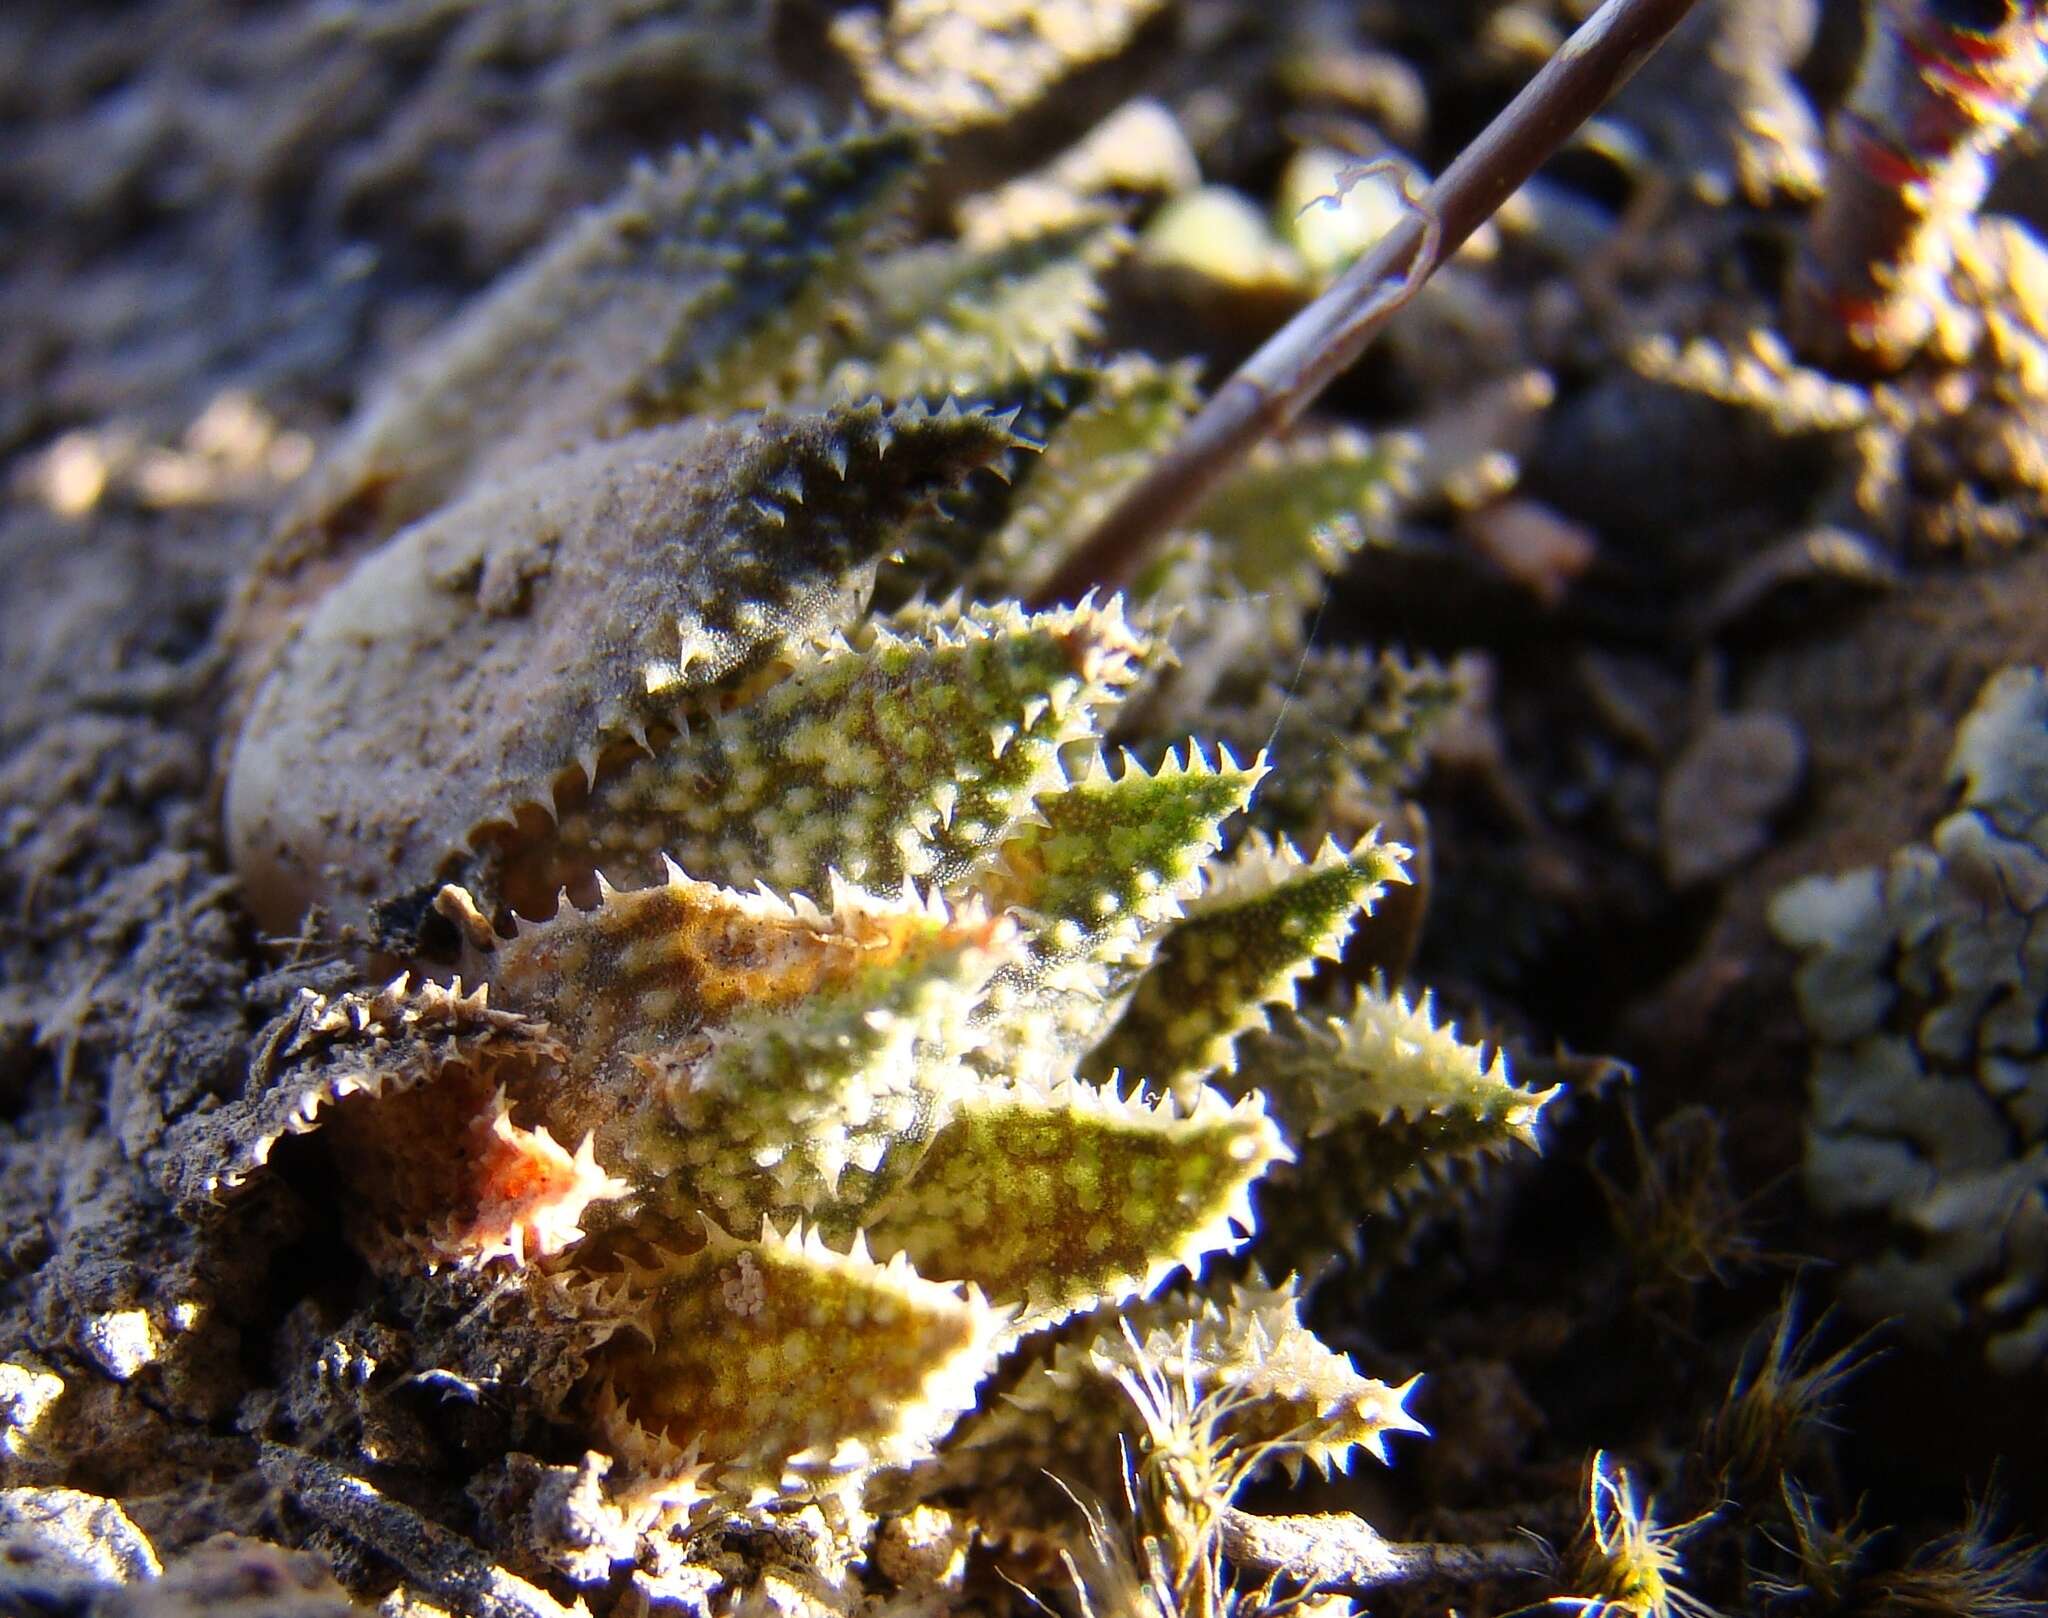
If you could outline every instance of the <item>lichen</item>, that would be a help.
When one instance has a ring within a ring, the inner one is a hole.
[[[1806,1162],[1808,1195],[1827,1214],[1874,1216],[1891,1225],[1891,1247],[1850,1271],[1846,1292],[1867,1313],[1904,1315],[1925,1333],[1980,1332],[1992,1365],[2014,1372],[2038,1365],[2048,1353],[2048,1061],[2042,1046],[2048,990],[2048,671],[2011,667],[1988,682],[1958,734],[1948,773],[1960,800],[1925,842],[1902,847],[1884,866],[1801,880],[1778,895],[1769,914],[1777,936],[1803,956],[1795,981],[1801,1010],[1815,1042]]]

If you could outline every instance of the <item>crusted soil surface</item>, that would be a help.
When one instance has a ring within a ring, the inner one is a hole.
[[[222,743],[238,700],[226,626],[238,587],[299,481],[381,369],[645,155],[761,117],[841,116],[861,98],[859,53],[817,44],[835,6],[727,4],[63,5],[21,0],[0,10],[0,1494],[0,1611],[120,1611],[109,1592],[168,1567],[161,1604],[282,1590],[268,1611],[647,1611],[617,1570],[659,1558],[610,1543],[581,1448],[440,1369],[523,1300],[480,1281],[466,1310],[399,1296],[344,1241],[336,1206],[353,1194],[331,1156],[293,1141],[227,1206],[179,1178],[178,1134],[262,1082],[299,995],[362,987],[358,961],[260,925],[229,870]],[[1908,376],[1887,403],[1783,361],[1776,300],[1820,166],[1819,125],[1854,66],[1859,7],[1704,4],[1698,21],[1480,250],[1455,264],[1323,406],[1334,419],[1421,434],[1424,488],[1393,544],[1359,554],[1315,616],[1318,646],[1402,644],[1471,662],[1480,690],[1422,787],[1432,852],[1417,977],[1528,1060],[1522,1082],[1574,1091],[1547,1148],[1415,1242],[1377,1230],[1315,1296],[1317,1325],[1374,1377],[1428,1373],[1412,1409],[1435,1435],[1345,1479],[1250,1491],[1271,1511],[1355,1509],[1398,1538],[1572,1540],[1589,1450],[1626,1454],[1686,1518],[1716,1505],[1693,1465],[1744,1349],[1795,1284],[1809,1318],[1831,1301],[1830,1273],[1882,1236],[1817,1218],[1800,1190],[1810,1046],[1765,908],[1795,878],[1882,862],[1941,818],[1956,724],[1999,668],[2048,662],[2048,552],[2038,547],[2048,448],[2009,393]],[[943,233],[955,199],[1034,168],[1138,92],[1173,111],[1204,178],[1267,205],[1296,146],[1384,135],[1439,170],[1584,8],[1538,2],[1265,8],[1192,0],[1156,8],[1057,95],[955,134],[917,227]],[[2045,1371],[1995,1382],[1970,1343],[1932,1351],[1901,1340],[1840,1392],[1825,1485],[1910,1556],[1997,1482],[2020,1526],[2048,1513]],[[1140,252],[1112,274],[1108,324],[1125,340],[1222,371],[1305,293],[1282,277],[1241,281]],[[795,1553],[739,1530],[697,1558],[751,1589]],[[1752,1600],[1735,1539],[1701,1555],[1693,1586],[1732,1613]],[[2048,168],[2022,153],[1995,200],[2020,221],[2048,216]],[[2004,484],[1967,460],[1968,420],[2011,427]],[[1459,1597],[1462,1611],[1505,1611],[1549,1592],[1526,1581]],[[862,1585],[788,1610],[852,1611],[892,1588],[881,1570]],[[1995,263],[1958,300],[2002,308]],[[1689,1226],[1667,1246],[1636,1239],[1667,1216]],[[971,1598],[1004,1611],[1010,1587],[988,1575]],[[902,1526],[877,1568],[915,1563]],[[1830,1351],[1868,1323],[1827,1326]]]

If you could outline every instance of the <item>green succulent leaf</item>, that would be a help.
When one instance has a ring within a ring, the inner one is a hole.
[[[858,1244],[849,1253],[832,1250],[812,1231],[764,1226],[758,1239],[740,1240],[707,1223],[704,1245],[685,1256],[663,1250],[627,1266],[603,1292],[605,1310],[635,1325],[606,1344],[593,1363],[595,1413],[616,1451],[657,1477],[700,1466],[715,1467],[725,1489],[773,1490],[789,1474],[822,1476],[917,1460],[972,1401],[1008,1318],[974,1291],[925,1281],[903,1260],[877,1265]]]
[[[615,200],[579,217],[522,269],[503,280],[396,373],[323,465],[300,523],[325,527],[341,519],[385,533],[445,502],[454,493],[551,453],[690,413],[772,402],[782,391],[762,381],[781,377],[914,177],[924,154],[922,138],[908,129],[859,129],[784,140],[762,132],[737,147],[704,146],[638,172]]]
[[[1079,1309],[1149,1291],[1175,1270],[1239,1239],[1250,1228],[1249,1187],[1286,1149],[1256,1097],[1233,1105],[1206,1091],[1187,1109],[1123,1098],[1113,1089],[1063,1083],[975,1093],[963,1099],[905,1187],[882,1207],[866,1232],[878,1252],[908,1252],[922,1273],[970,1278],[997,1302],[1020,1304],[1025,1321],[1040,1326]]]
[[[560,859],[599,868],[623,884],[648,880],[659,847],[689,867],[716,871],[728,881],[820,894],[831,871],[871,891],[894,892],[905,880],[949,880],[1005,837],[1041,790],[1059,781],[1058,748],[1089,732],[1149,649],[1112,602],[1029,615],[1012,606],[908,609],[894,624],[877,624],[799,653],[790,672],[753,702],[710,721],[622,770],[561,822]]]
[[[1537,1119],[1559,1086],[1537,1093],[1518,1088],[1511,1080],[1504,1052],[1460,1040],[1454,1025],[1436,1023],[1429,993],[1415,1000],[1375,982],[1356,990],[1350,1008],[1340,1015],[1311,1018],[1289,1013],[1269,1032],[1248,1036],[1241,1045],[1236,1081],[1262,1088],[1294,1138],[1311,1139],[1344,1129],[1435,1120],[1441,1128],[1472,1139],[1472,1149],[1538,1148]]]
[[[1284,841],[1270,842],[1254,835],[1226,865],[1208,874],[1204,891],[1187,903],[1185,918],[1166,931],[1116,1027],[1088,1059],[1090,1072],[1120,1070],[1149,1082],[1185,1090],[1232,1061],[1231,1046],[1241,1032],[1265,1024],[1268,1008],[1293,1005],[1298,985],[1322,959],[1335,959],[1360,915],[1368,912],[1386,883],[1404,881],[1405,848],[1366,837],[1347,852],[1330,841],[1310,860]]]
[[[1052,576],[1073,546],[1145,470],[1192,413],[1198,401],[1192,366],[1164,366],[1138,356],[1123,356],[1103,367],[1085,402],[1065,417],[1022,483],[1007,519],[984,547],[977,575],[995,592],[1026,594]]]
[[[1038,795],[1035,816],[1000,846],[977,885],[992,901],[1028,912],[1030,950],[1046,964],[1089,958],[1109,963],[1156,924],[1180,915],[1181,901],[1199,889],[1201,869],[1222,843],[1222,821],[1243,808],[1267,771],[1262,761],[1245,768],[1223,750],[1214,764],[1192,743],[1149,772],[1129,754],[1115,776],[1097,752],[1076,779]]]
[[[1261,1217],[1274,1251],[1357,1249],[1361,1221],[1375,1215],[1391,1218],[1443,1188],[1470,1183],[1485,1163],[1521,1148],[1540,1151],[1539,1116],[1562,1086],[1532,1092],[1513,1084],[1503,1052],[1460,1040],[1454,1026],[1435,1022],[1428,994],[1415,1001],[1375,983],[1358,989],[1348,1010],[1337,1016],[1280,1015],[1272,1029],[1244,1036],[1231,1086],[1255,1086],[1267,1096],[1299,1158],[1274,1178]]]
[[[1293,609],[1314,598],[1324,576],[1332,574],[1373,537],[1386,535],[1417,448],[1401,437],[1378,439],[1351,429],[1334,429],[1258,445],[1188,520],[1188,527],[1209,537],[1220,576],[1246,592],[1271,592]]]
[[[787,1157],[799,1191],[815,1191],[802,1174],[836,1173],[862,1154],[855,1136],[902,1116],[906,1131],[922,1121],[914,1097],[942,1080],[966,1043],[961,1014],[1009,945],[1010,928],[974,906],[956,912],[937,899],[883,901],[835,886],[830,907],[696,882],[672,867],[660,887],[605,894],[593,910],[566,908],[548,922],[524,925],[490,960],[491,987],[508,1007],[544,1007],[566,1054],[566,1080],[537,1090],[533,1102],[558,1140],[594,1135],[602,1165],[670,1209],[694,1189],[723,1207],[743,1194],[765,1196],[737,1167],[749,1163],[767,1184]],[[718,1129],[698,1131],[708,1111],[718,1114]]]
[[[996,379],[1074,368],[1083,345],[1099,336],[1099,314],[1105,300],[1099,277],[1129,246],[1121,226],[1100,216],[1069,223],[1035,236],[988,246],[919,246],[889,256],[874,266],[867,279],[867,327],[858,353],[839,362],[819,390],[824,397],[879,395],[895,398],[977,392]]]
[[[850,1231],[861,1208],[901,1177],[970,1082],[960,1059],[979,1038],[969,1030],[969,1013],[1012,939],[1008,928],[977,914],[953,915],[937,903],[926,908],[930,924],[908,931],[898,945],[871,948],[792,1007],[739,1011],[714,1032],[637,1059],[645,1095],[630,1126],[630,1170],[654,1200],[685,1220],[695,1208],[742,1229],[769,1214],[785,1219],[799,1212],[835,1231]]]

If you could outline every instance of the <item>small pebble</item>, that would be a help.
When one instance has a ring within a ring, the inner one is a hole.
[[[1685,888],[1727,875],[1761,851],[1768,843],[1770,822],[1794,797],[1804,776],[1806,749],[1798,728],[1785,717],[1767,712],[1716,716],[1694,737],[1665,776],[1658,808],[1664,870],[1673,887]]]

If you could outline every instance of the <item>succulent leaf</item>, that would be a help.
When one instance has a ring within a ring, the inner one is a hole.
[[[1222,844],[1221,822],[1244,807],[1266,770],[1262,761],[1242,768],[1225,749],[1215,765],[1191,742],[1183,753],[1171,753],[1150,773],[1130,755],[1114,777],[1098,752],[1077,780],[1039,794],[1035,817],[1001,845],[979,887],[995,901],[1032,912],[1031,943],[1034,954],[1048,961],[1107,955],[1112,945],[1135,940],[1143,929],[1179,914],[1180,901],[1198,889],[1202,865]]]
[[[572,223],[524,268],[502,281],[391,377],[326,463],[298,527],[361,521],[367,503],[374,533],[386,534],[456,495],[553,452],[702,410],[768,402],[758,379],[777,374],[790,349],[815,325],[819,297],[836,289],[918,169],[921,139],[906,129],[858,129],[785,141],[763,133],[730,149],[708,144],[636,173],[619,197]]]
[[[559,779],[593,769],[605,743],[694,697],[761,672],[781,648],[846,621],[857,609],[893,527],[937,492],[1008,447],[1008,431],[984,415],[868,405],[663,428],[557,460],[461,501],[377,550],[321,603],[257,698],[234,758],[228,790],[228,833],[258,916],[288,928],[315,902],[353,921],[375,900],[438,883],[479,828],[529,805],[551,806]],[[459,726],[423,722],[422,705],[462,717]]]
[[[1237,1445],[1297,1474],[1306,1464],[1325,1474],[1346,1468],[1360,1449],[1385,1463],[1389,1435],[1425,1431],[1404,1406],[1418,1379],[1394,1386],[1360,1375],[1348,1357],[1328,1349],[1301,1319],[1302,1291],[1293,1277],[1273,1287],[1256,1278],[1211,1289],[1179,1290],[1083,1318],[1026,1362],[1003,1396],[966,1421],[945,1456],[916,1480],[922,1490],[968,1487],[994,1498],[1048,1474],[1105,1493],[1117,1488],[1135,1413],[1118,1384],[1126,1376],[1152,1374],[1218,1413],[1223,1430]]]
[[[636,1063],[656,1099],[640,1111],[635,1165],[659,1178],[663,1201],[713,1210],[726,1223],[796,1208],[839,1229],[914,1164],[916,1149],[947,1116],[968,1081],[959,1059],[972,1042],[967,1017],[1010,935],[1002,926],[965,917],[939,923],[895,953],[884,949],[858,961],[847,977],[821,985],[793,1009],[742,1011],[710,1038],[710,1048],[691,1058],[668,1049]]]
[[[734,882],[762,881],[779,888],[819,894],[830,871],[873,891],[894,891],[907,879],[949,879],[1004,836],[1041,789],[1058,781],[1058,747],[1091,731],[1097,711],[1131,680],[1147,648],[1113,601],[1030,616],[1013,607],[910,610],[896,621],[804,651],[783,680],[740,710],[705,723],[658,754],[636,760],[563,823],[564,858],[632,884],[651,879],[649,843]]]
[[[1027,595],[1055,573],[1071,547],[1147,468],[1199,402],[1191,366],[1164,366],[1137,356],[1123,356],[1102,368],[1086,401],[1065,418],[1029,471],[1007,519],[984,547],[977,575],[1004,592]]]
[[[962,586],[974,569],[988,536],[999,530],[1018,507],[1026,486],[1041,468],[1044,450],[1067,420],[1093,398],[1101,375],[1097,367],[1085,364],[1019,372],[1007,365],[956,394],[964,405],[983,410],[1010,424],[1014,447],[989,465],[988,473],[941,493],[930,513],[913,519],[901,535],[899,564],[881,574],[876,591],[877,610],[893,610],[912,600],[937,599]],[[937,379],[920,379],[912,391],[921,396],[940,387]]]
[[[1334,959],[1362,913],[1368,913],[1386,883],[1404,881],[1405,848],[1366,837],[1346,853],[1332,841],[1307,860],[1290,845],[1253,836],[1221,870],[1208,876],[1205,890],[1187,903],[1185,918],[1166,932],[1118,1024],[1088,1059],[1092,1073],[1120,1069],[1155,1084],[1185,1089],[1230,1061],[1231,1044],[1239,1033],[1264,1024],[1269,1007],[1293,1005],[1299,982],[1313,971],[1319,959]]]
[[[722,1029],[744,1013],[785,1010],[871,972],[890,970],[932,944],[987,943],[999,930],[984,914],[957,920],[938,899],[883,901],[835,885],[829,911],[798,895],[786,900],[769,891],[747,893],[697,881],[671,865],[661,886],[625,892],[607,890],[590,911],[564,907],[551,921],[520,924],[516,936],[500,946],[491,965],[492,982],[509,1005],[547,1007],[551,1026],[574,1053],[579,1070],[609,1079],[623,1076],[634,1059],[672,1050],[695,1036]]]
[[[764,1226],[758,1239],[740,1240],[707,1223],[704,1245],[686,1256],[663,1251],[626,1269],[608,1295],[608,1306],[637,1329],[616,1335],[595,1360],[598,1418],[618,1452],[657,1476],[682,1460],[719,1467],[725,1488],[774,1489],[785,1474],[846,1472],[918,1459],[971,1401],[1007,1318],[973,1291],[924,1281],[905,1261],[877,1264],[862,1250],[835,1252],[812,1231]]]
[[[894,398],[976,392],[1002,376],[1028,376],[1075,366],[1080,348],[1099,334],[1098,314],[1105,300],[1098,276],[1128,248],[1127,234],[1115,223],[1098,215],[1026,238],[983,247],[923,246],[904,250],[879,262],[868,277],[868,329],[859,353],[839,362],[818,391],[824,397],[879,395]]]
[[[496,954],[493,978],[512,1004],[546,1005],[570,1050],[598,1053],[592,1064],[534,1098],[541,1117],[564,1136],[595,1137],[598,1158],[635,1190],[646,1215],[687,1230],[704,1210],[726,1222],[801,1211],[845,1227],[856,1206],[906,1171],[916,1149],[943,1119],[963,1081],[959,1060],[975,1042],[966,1019],[983,985],[1010,948],[1011,927],[971,904],[955,912],[939,900],[877,901],[835,885],[832,909],[692,881],[673,868],[662,887],[606,895],[593,911],[565,909],[549,922],[526,926]]]
[[[1512,1143],[1538,1150],[1536,1126],[1541,1110],[1561,1087],[1530,1093],[1513,1085],[1504,1052],[1460,1041],[1454,1025],[1436,1023],[1429,993],[1416,1000],[1378,983],[1360,987],[1345,1014],[1312,1019],[1289,1014],[1273,1032],[1248,1037],[1241,1043],[1237,1080],[1256,1085],[1270,1097],[1277,1114],[1297,1138],[1310,1139],[1353,1127],[1428,1121],[1473,1150],[1508,1148]]]
[[[1485,1162],[1521,1148],[1540,1150],[1538,1119],[1562,1086],[1532,1092],[1511,1082],[1504,1052],[1461,1041],[1454,1026],[1435,1022],[1428,994],[1414,1001],[1376,982],[1356,990],[1350,1007],[1342,1016],[1279,1015],[1272,1030],[1244,1035],[1230,1087],[1257,1086],[1268,1098],[1299,1158],[1270,1181],[1260,1207],[1266,1253],[1313,1255],[1335,1249],[1358,1253],[1361,1220],[1402,1212],[1411,1228],[1432,1191],[1467,1184]]]
[[[1271,1287],[1256,1279],[1230,1286],[1219,1298],[1184,1292],[1129,1311],[1127,1321],[1075,1342],[1069,1363],[1082,1358],[1100,1375],[1136,1370],[1147,1361],[1169,1380],[1189,1379],[1200,1394],[1227,1392],[1230,1428],[1242,1443],[1270,1445],[1273,1457],[1297,1475],[1305,1462],[1324,1473],[1347,1469],[1354,1452],[1361,1449],[1385,1464],[1389,1434],[1426,1431],[1403,1407],[1419,1377],[1396,1387],[1359,1375],[1349,1357],[1327,1348],[1301,1318],[1302,1294],[1294,1277]],[[1032,1395],[1020,1387],[1015,1399],[1028,1407]]]
[[[1098,752],[1069,784],[1040,794],[1033,816],[971,876],[972,886],[992,903],[1017,913],[1025,927],[1026,956],[1001,968],[992,983],[985,1015],[1019,1040],[1045,1036],[1059,1048],[1080,1052],[1100,1040],[1117,1003],[1113,985],[1140,964],[1161,923],[1180,915],[1181,901],[1199,887],[1201,866],[1221,845],[1221,822],[1242,808],[1265,771],[1262,762],[1243,769],[1225,751],[1215,766],[1191,743],[1183,756],[1170,753],[1153,773],[1127,754],[1121,772],[1113,778]]]
[[[1042,1325],[1079,1309],[1149,1291],[1173,1271],[1235,1241],[1249,1219],[1248,1189],[1263,1171],[1288,1153],[1255,1097],[1233,1106],[1204,1091],[1186,1111],[1121,1098],[1115,1090],[1072,1083],[965,1096],[905,1187],[881,1209],[867,1231],[878,1252],[908,1252],[922,1273],[970,1278],[996,1301],[1021,1305],[1027,1322]]]
[[[1255,447],[1243,464],[1208,497],[1189,520],[1188,527],[1209,537],[1220,574],[1245,592],[1273,592],[1292,609],[1313,598],[1323,576],[1338,571],[1350,555],[1388,527],[1415,448],[1400,437],[1376,439],[1354,430],[1335,429],[1282,442],[1266,441]]]

